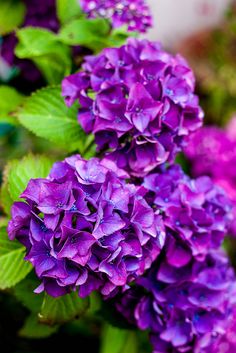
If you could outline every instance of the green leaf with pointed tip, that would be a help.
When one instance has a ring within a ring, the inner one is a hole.
[[[30,179],[35,178],[43,178],[47,176],[52,166],[53,161],[46,156],[36,155],[37,156],[30,154],[19,161],[16,160],[11,162],[10,167],[8,171],[8,179],[7,177],[8,188],[11,198],[15,201],[19,200],[19,196],[25,189]]]
[[[0,3],[0,35],[5,35],[9,33],[15,29],[23,23],[25,15],[26,10],[25,6],[21,0],[1,0]]]
[[[45,338],[50,336],[55,333],[58,329],[58,326],[50,326],[40,323],[36,314],[31,314],[26,320],[23,326],[18,333],[20,337],[28,338],[33,339]]]
[[[85,299],[80,298],[76,292],[71,293],[57,298],[54,298],[46,294],[43,302],[39,316],[40,322],[49,324],[50,325],[61,324],[76,318],[79,318],[85,313],[89,306],[89,298],[83,298]]]
[[[138,353],[138,349],[137,338],[135,332],[126,330],[121,330],[117,328],[107,325],[106,324],[103,330],[102,339],[100,353]]]
[[[50,31],[42,28],[27,27],[17,31],[18,43],[15,49],[16,56],[22,59],[28,59],[32,60],[41,71],[47,81],[52,84],[60,83],[63,77],[69,74],[71,70],[72,61],[71,60],[71,52],[68,46],[58,41],[57,35]]]
[[[1,128],[1,123],[7,123],[13,125],[17,125],[18,121],[17,120],[13,115],[14,112],[17,108],[22,102],[24,98],[24,97],[13,88],[9,86],[4,85],[0,85],[0,98],[1,96],[0,103],[0,130]]]
[[[25,247],[24,247],[19,243],[15,241],[10,241],[8,237],[7,232],[5,227],[0,228],[0,289],[4,289],[12,287],[25,278],[32,268],[32,265],[24,260],[25,251]]]
[[[108,38],[110,30],[110,26],[108,21],[104,19],[90,19],[92,20],[84,19],[76,19],[63,26],[60,31],[58,35],[59,39],[64,43],[70,45],[79,45],[84,46],[93,50],[97,51],[107,46]]]
[[[77,103],[70,108],[67,108],[61,95],[61,87],[48,87],[40,90],[35,93],[30,97],[26,99],[22,108],[18,113],[18,118],[21,124],[36,135],[59,145],[69,152],[78,150],[81,154],[86,146],[86,142],[89,136],[87,136],[79,125],[77,119],[78,107]]]
[[[57,16],[60,21],[61,24],[68,22],[77,17],[81,17],[83,14],[83,13],[79,5],[79,1],[77,0],[56,0],[56,2]]]

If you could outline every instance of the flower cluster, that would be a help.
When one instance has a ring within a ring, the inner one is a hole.
[[[192,181],[176,164],[170,167],[163,166],[159,171],[145,177],[143,185],[149,192],[144,196],[149,204],[156,207],[162,214],[166,235],[165,245],[160,255],[147,274],[137,279],[136,285],[123,294],[117,307],[127,320],[142,330],[150,329],[152,342],[156,353],[176,352],[199,352],[207,345],[212,344],[213,340],[210,333],[217,335],[222,333],[230,305],[229,299],[233,286],[234,274],[228,263],[227,259],[221,252],[219,248],[227,230],[229,219],[230,204],[223,191],[214,185],[209,177],[201,177]]]
[[[198,99],[194,94],[194,79],[192,71],[181,56],[173,56],[164,51],[158,43],[145,40],[129,39],[127,43],[119,48],[108,48],[104,50],[98,56],[88,56],[83,65],[83,70],[64,79],[62,86],[62,93],[68,106],[78,99],[80,104],[78,119],[87,134],[93,132],[99,151],[109,151],[106,157],[131,174],[137,176],[142,176],[146,174],[157,166],[167,161],[173,161],[174,157],[183,145],[184,137],[201,126],[203,117],[203,113],[198,104]]]
[[[80,0],[81,5],[83,10],[87,14],[89,18],[95,18],[100,17],[109,19],[111,21],[112,27],[117,28],[125,25],[128,27],[128,31],[146,32],[148,28],[152,26],[152,19],[151,15],[150,10],[145,0]]]
[[[169,233],[173,234],[178,240],[176,244],[173,238],[168,250],[171,252],[173,263],[176,266],[182,266],[187,264],[192,255],[199,260],[203,260],[209,251],[209,249],[218,248],[221,244],[228,229],[231,219],[231,204],[222,189],[214,185],[212,181],[209,177],[200,177],[194,180],[189,178],[181,169],[179,165],[173,165],[169,168],[163,167],[159,173],[153,173],[145,177],[143,185],[150,192],[146,197],[150,205],[155,205],[157,209],[161,210],[164,218],[164,223]]]
[[[154,353],[163,353],[202,352],[208,347],[212,345],[218,335],[222,335],[225,331],[225,327],[231,305],[230,298],[233,288],[232,283],[234,279],[234,274],[228,263],[227,257],[219,251],[209,252],[204,261],[198,261],[193,258],[187,264],[180,267],[175,265],[175,254],[172,249],[172,245],[173,237],[169,236],[165,246],[161,260],[156,262],[146,276],[142,277],[137,280],[137,285],[124,293],[120,301],[117,305],[118,310],[123,314],[130,323],[135,324],[140,330],[150,329],[150,338],[154,348]]]
[[[219,185],[223,188],[234,205],[233,210],[234,216],[232,220],[230,232],[234,235],[236,234],[236,224],[235,220],[236,212],[236,173],[235,169],[236,157],[236,138],[232,133],[235,129],[236,118],[234,118],[225,129],[223,129],[213,126],[205,126],[193,134],[188,139],[188,144],[186,145],[185,152],[186,157],[191,161],[191,171],[194,176],[209,175],[215,183]]]
[[[144,201],[142,188],[127,184],[124,180],[125,174],[114,166],[94,158],[86,162],[78,155],[66,159],[65,161],[56,163],[47,179],[32,179],[21,196],[26,202],[16,202],[12,208],[12,219],[9,223],[8,230],[10,239],[18,239],[27,249],[26,259],[32,263],[38,276],[42,282],[37,292],[44,290],[53,296],[62,295],[79,287],[79,296],[84,297],[89,295],[91,291],[98,290],[105,296],[114,295],[119,289],[126,288],[127,284],[149,268],[160,252],[165,240],[165,235],[161,217]]]
[[[191,139],[190,135],[202,125],[203,113],[199,105],[198,98],[194,93],[195,85],[193,73],[184,59],[179,55],[174,56],[164,51],[158,43],[131,38],[121,48],[106,48],[99,55],[86,57],[81,71],[65,78],[62,84],[62,94],[68,107],[78,100],[79,104],[78,120],[85,132],[94,134],[100,159],[92,158],[87,161],[78,155],[68,157],[64,161],[55,163],[48,177],[44,179],[32,179],[21,196],[26,202],[15,202],[12,208],[12,218],[8,226],[9,238],[19,240],[27,249],[26,259],[32,263],[41,282],[36,292],[44,291],[56,297],[78,289],[79,297],[86,297],[95,289],[108,299],[120,294],[120,300],[115,299],[118,310],[132,323],[141,329],[149,329],[155,353],[207,353],[203,350],[215,346],[217,337],[227,334],[226,318],[233,306],[230,296],[235,292],[235,277],[226,257],[219,249],[232,219],[231,204],[221,187],[214,185],[210,177],[222,172],[216,164],[209,147],[209,161],[201,163],[198,179],[190,179],[174,161],[177,153],[190,141],[188,155],[195,159],[196,135]],[[129,29],[135,27],[142,31],[144,22],[135,22],[127,15],[130,9],[137,9],[143,2],[125,1],[109,1],[82,1],[91,18],[98,15],[112,18],[115,27],[129,17]],[[221,131],[214,130],[217,139],[221,140],[218,151],[222,161],[232,156],[232,137],[221,138]],[[214,166],[211,176],[201,176],[207,169],[207,165]],[[203,146],[208,143],[208,135],[200,140]]]
[[[58,20],[56,16],[56,0],[41,0],[40,2],[36,0],[24,0],[26,7],[26,14],[24,22],[22,26],[23,27],[29,26],[46,28],[56,32],[59,28],[59,24]],[[17,39],[14,32],[9,34],[10,35],[4,36],[2,44],[0,48],[0,55],[4,60],[9,67],[14,67],[19,69],[21,73],[21,77],[30,82],[34,82],[40,79],[41,75],[39,71],[33,64],[30,60],[25,60],[19,59],[15,56],[14,51],[15,47],[17,43]]]

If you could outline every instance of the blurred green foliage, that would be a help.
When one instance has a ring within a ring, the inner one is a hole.
[[[224,125],[236,112],[236,63],[235,59],[236,55],[236,6],[233,6],[226,14],[224,22],[220,25],[212,30],[206,30],[196,34],[183,43],[179,49],[183,55],[187,57],[192,67],[197,80],[197,92],[200,98],[201,105],[205,112],[205,123],[215,123],[219,125]]]

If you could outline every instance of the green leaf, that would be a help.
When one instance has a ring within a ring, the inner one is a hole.
[[[8,177],[9,171],[14,163],[15,162],[8,162],[8,163],[5,167],[3,173],[3,180],[0,191],[0,204],[2,208],[7,215],[10,215],[10,211],[12,204],[14,200],[12,199],[8,189]]]
[[[11,208],[13,201],[9,193],[8,188],[8,184],[9,183],[5,182],[1,185],[0,194],[0,204],[2,208],[5,213],[5,214],[10,215]]]
[[[44,56],[34,59],[33,60],[35,64],[42,73],[49,84],[56,84],[60,83],[63,78],[69,74],[70,74],[70,71],[71,63],[63,63],[60,59],[56,54],[52,54]]]
[[[126,330],[121,330],[108,325],[105,325],[104,329],[103,330],[101,346],[100,353],[138,353],[137,336],[136,338],[135,332],[130,331]]]
[[[22,102],[24,98],[24,97],[13,88],[9,86],[4,85],[0,85],[0,98],[1,96],[0,103],[0,124],[3,123],[8,123],[12,125],[16,125],[17,124],[17,120],[13,115],[13,113]]]
[[[30,59],[34,57],[38,57],[44,54],[51,53],[52,49],[51,46],[57,44],[58,44],[57,37],[54,33],[50,31],[45,29],[32,27],[28,26],[17,31],[16,35],[17,35],[19,42],[15,50],[16,55],[20,58],[26,58]]]
[[[9,219],[5,217],[1,217],[0,215],[0,228],[5,227],[7,227]]]
[[[8,173],[8,177],[7,181],[8,185],[8,188],[11,198],[15,201],[19,200],[19,196],[25,189],[30,179],[35,178],[43,178],[48,175],[52,165],[52,160],[45,156],[39,156],[41,155],[35,156],[30,154],[19,161],[12,161],[9,168]]]
[[[89,307],[89,298],[81,299],[75,291],[71,293],[66,295],[58,298],[54,298],[46,294],[43,302],[41,310],[39,316],[41,322],[51,325],[59,324],[64,323],[73,319],[81,317]]]
[[[188,161],[183,153],[178,153],[180,154],[177,154],[175,161],[176,164],[180,164],[182,168],[186,174],[191,174],[190,171],[190,166]]]
[[[77,119],[78,106],[76,104],[69,108],[65,105],[63,98],[61,96],[61,87],[48,87],[40,90],[33,94],[32,96],[25,100],[25,103],[22,108],[18,113],[18,117],[21,124],[36,135],[59,145],[69,152],[77,150],[82,154],[86,144],[87,136],[79,125]]]
[[[36,178],[45,177],[49,174],[53,161],[45,156],[35,155],[29,154],[29,155],[20,160],[14,160],[9,162],[5,167],[3,174],[3,182],[0,191],[0,204],[7,215],[10,215],[10,210],[13,202],[19,200],[19,196],[25,189],[28,183],[31,178]]]
[[[61,24],[63,24],[77,17],[79,17],[83,14],[81,9],[79,5],[79,1],[77,0],[56,0],[56,2],[57,16],[60,21]]]
[[[42,28],[27,27],[17,31],[17,36],[19,41],[15,49],[15,53],[19,58],[24,59],[28,59],[32,60],[41,71],[47,81],[52,84],[59,83],[61,82],[62,78],[70,73],[72,64],[71,57],[71,52],[68,46],[58,41],[57,35],[50,31]]]
[[[77,19],[70,22],[62,27],[58,35],[61,41],[66,44],[71,45],[79,45],[84,46],[93,50],[97,51],[107,46],[108,38],[110,30],[110,26],[108,21],[104,19],[94,19],[90,20],[86,19]]]
[[[9,241],[7,233],[6,228],[0,228],[0,289],[4,289],[12,287],[25,278],[27,274],[31,271],[32,267],[30,263],[26,262],[24,259],[25,252],[25,248],[20,243],[13,241]]]
[[[127,30],[127,26],[123,26],[118,28],[112,30],[112,31],[109,36],[108,39],[107,47],[117,47],[122,46],[126,42],[129,37],[137,37],[137,33],[135,32],[130,32]]]
[[[27,338],[34,339],[45,338],[50,336],[58,330],[58,326],[55,326],[51,327],[47,325],[45,325],[39,322],[38,319],[37,315],[33,314],[31,314],[26,320],[23,327],[21,328],[19,332],[19,336]]]
[[[2,208],[5,213],[5,214],[10,215],[10,211],[13,201],[9,193],[8,188],[8,184],[9,183],[5,182],[1,185],[0,194],[0,204]]]
[[[37,294],[34,293],[34,290],[39,286],[40,282],[34,277],[33,278],[33,273],[30,273],[24,280],[17,284],[14,288],[14,294],[17,299],[24,306],[30,311],[33,313],[38,314],[41,308],[44,299],[44,295],[43,293]]]
[[[5,35],[9,33],[15,29],[23,23],[25,15],[26,9],[24,4],[19,0],[1,0],[0,3],[0,35]]]

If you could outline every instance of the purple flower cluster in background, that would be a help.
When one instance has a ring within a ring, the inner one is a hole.
[[[117,173],[112,172],[109,168],[115,169],[114,165],[104,163],[95,158],[85,161],[78,155],[55,164],[48,179],[32,179],[21,196],[26,202],[16,202],[12,208],[12,219],[9,224],[8,231],[10,239],[18,239],[27,249],[26,259],[32,263],[38,276],[42,282],[37,291],[45,291],[53,296],[62,295],[79,287],[79,294],[82,298],[88,295],[94,290],[98,290],[105,296],[114,295],[121,288],[125,289],[126,285],[149,268],[160,252],[165,240],[165,234],[162,220],[158,211],[154,211],[146,202],[143,197],[143,188],[132,185],[126,184],[124,180],[125,174],[117,168]]]
[[[149,7],[144,0],[80,0],[81,6],[83,10],[87,14],[89,18],[105,18],[110,19],[112,27],[117,28],[123,26],[127,26],[129,31],[146,32],[148,28],[152,26],[152,18]]]
[[[29,26],[45,28],[55,32],[59,29],[59,24],[58,20],[56,16],[56,0],[43,0],[39,1],[35,0],[24,0],[26,8],[26,14],[24,22],[21,27]],[[35,82],[41,79],[41,73],[30,60],[25,60],[19,59],[15,56],[14,51],[17,43],[17,39],[15,33],[11,33],[8,35],[3,37],[3,42],[0,48],[0,55],[4,60],[10,67],[15,67],[19,69],[21,73],[21,77],[30,82]]]
[[[131,174],[137,176],[142,176],[146,174],[157,166],[167,161],[172,162],[176,154],[181,148],[187,135],[201,126],[203,118],[203,113],[198,103],[198,98],[194,94],[194,76],[186,62],[180,55],[174,56],[164,51],[158,43],[143,40],[129,39],[126,45],[119,48],[107,48],[100,54],[96,56],[88,56],[83,65],[83,70],[64,79],[62,86],[62,93],[68,106],[78,99],[80,105],[78,119],[86,133],[93,133],[99,150],[101,151],[111,150],[106,157]]]
[[[200,129],[189,137],[187,143],[184,153],[191,163],[191,172],[194,177],[202,175],[209,175],[215,183],[221,186],[226,192],[228,196],[232,201],[233,206],[233,217],[230,230],[232,235],[236,235],[236,223],[235,219],[236,215],[236,171],[235,167],[236,161],[236,136],[232,135],[232,131],[235,131],[236,118],[233,118],[225,129],[214,126],[206,126]]]
[[[56,14],[56,1],[54,0],[44,0],[39,2],[38,0],[24,0],[24,2],[26,6],[27,11],[24,23],[24,26],[29,26],[40,27],[48,29],[55,32],[57,31],[59,27],[59,23]]]
[[[209,252],[203,261],[199,261],[192,257],[187,264],[180,266],[175,265],[175,254],[172,249],[172,242],[174,237],[168,235],[166,244],[159,259],[147,274],[137,280],[137,285],[125,292],[117,306],[118,310],[123,314],[130,323],[134,324],[141,330],[150,329],[150,338],[154,348],[153,353],[172,353],[193,352],[198,353],[203,352],[206,347],[211,347],[224,333],[227,329],[227,320],[230,316],[231,306],[231,295],[235,290],[233,285],[234,277],[234,272],[229,266],[227,257],[220,251]]]

